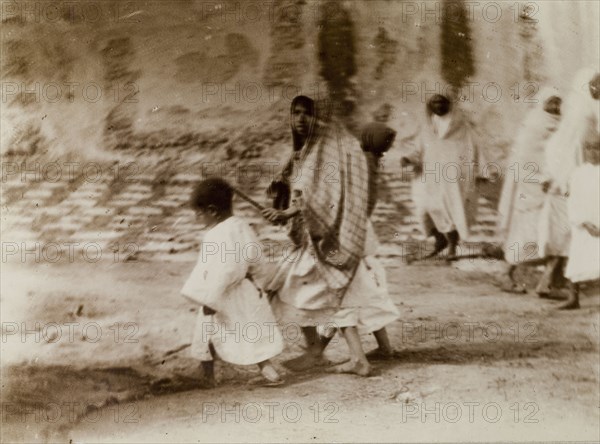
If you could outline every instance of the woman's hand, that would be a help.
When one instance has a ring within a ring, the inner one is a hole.
[[[595,224],[587,222],[586,222],[582,224],[582,226],[591,236],[596,237],[600,237],[600,228],[595,225]]]
[[[280,217],[280,213],[282,213],[282,211],[274,209],[275,208],[267,208],[261,211],[262,216],[266,218],[269,222],[273,223],[277,223]]]
[[[266,218],[270,222],[275,224],[277,223],[281,223],[285,222],[292,217],[299,213],[300,210],[297,208],[291,207],[285,210],[277,210],[272,208],[268,208],[261,211],[262,216]]]

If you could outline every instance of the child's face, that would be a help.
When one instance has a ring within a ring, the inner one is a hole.
[[[203,226],[208,228],[213,226],[217,224],[219,220],[218,217],[218,213],[214,207],[210,206],[207,208],[196,208],[195,210],[197,221]]]

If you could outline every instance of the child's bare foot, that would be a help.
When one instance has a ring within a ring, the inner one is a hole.
[[[372,350],[366,353],[366,356],[368,360],[390,360],[394,358],[395,354],[394,350],[388,349],[383,349],[380,347],[377,348]]]
[[[335,373],[349,373],[354,374],[365,377],[371,373],[371,367],[368,363],[356,362],[351,360],[351,361],[333,367],[332,371]]]

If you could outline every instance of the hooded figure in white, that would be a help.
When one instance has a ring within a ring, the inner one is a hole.
[[[547,195],[541,215],[539,227],[539,254],[554,261],[553,268],[563,270],[570,252],[571,234],[571,226],[568,207],[569,183],[577,167],[583,163],[583,149],[588,144],[593,144],[600,128],[600,115],[598,87],[598,73],[595,69],[585,68],[578,72],[573,83],[572,90],[563,108],[563,120],[546,147],[545,168],[549,183]],[[571,288],[568,301],[560,307],[570,309],[579,307],[577,291]],[[547,287],[549,292],[550,283],[543,280],[538,287]]]
[[[558,129],[549,142],[546,148],[545,161],[545,170],[550,184],[540,222],[539,249],[541,257],[556,256],[567,257],[569,252],[570,232],[567,209],[567,201],[568,183],[574,169],[582,163],[583,147],[589,126],[598,126],[598,100],[593,98],[590,91],[589,84],[596,72],[591,69],[584,69],[577,74],[573,85],[573,89],[563,108],[563,119]]]
[[[538,227],[541,210],[545,201],[544,184],[546,177],[544,170],[545,160],[545,148],[551,135],[555,132],[560,120],[560,106],[561,100],[556,89],[546,87],[540,91],[537,104],[526,117],[516,138],[506,171],[504,183],[498,209],[500,216],[497,232],[504,241],[505,260],[512,265],[540,259],[538,248]]]

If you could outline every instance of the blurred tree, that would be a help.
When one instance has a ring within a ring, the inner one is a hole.
[[[461,88],[469,77],[475,74],[475,68],[472,49],[472,42],[470,26],[468,22],[469,18],[467,9],[463,0],[444,0],[444,13],[442,17],[441,32],[442,75],[444,80],[456,88]]]
[[[327,83],[330,97],[334,104],[335,113],[348,118],[343,120],[352,132],[354,124],[350,118],[355,111],[357,98],[356,88],[352,78],[357,72],[355,56],[354,31],[353,24],[350,14],[339,2],[329,1],[322,5],[320,10],[318,44],[318,56],[320,63],[320,74]]]

